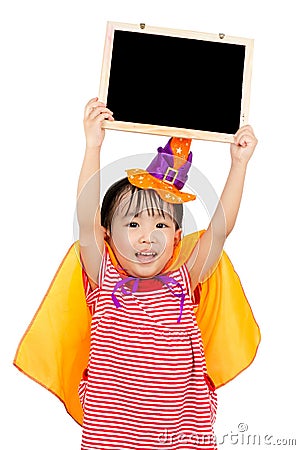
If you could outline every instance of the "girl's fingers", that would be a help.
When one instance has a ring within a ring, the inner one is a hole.
[[[84,110],[84,114],[85,116],[88,115],[88,114],[91,110],[91,105],[99,100],[98,99],[97,97],[90,99],[85,106]]]
[[[106,118],[113,115],[112,110],[111,112],[108,108],[101,106],[100,106],[93,108],[93,109],[90,113],[88,118],[91,120],[95,119],[96,117],[101,115],[106,116],[107,116]]]
[[[96,97],[91,99],[87,102],[86,106],[87,106],[96,101],[98,101],[98,97]]]
[[[256,138],[253,132],[251,127],[248,125],[240,128],[234,137],[234,142],[236,145],[240,145],[244,147],[251,143],[256,141]]]
[[[239,133],[236,137],[237,140],[239,141],[243,139],[252,138],[252,136],[249,132],[245,131],[243,131]]]
[[[103,104],[98,104],[100,103],[96,104],[92,104],[95,106],[91,106],[87,108],[84,114],[84,120],[93,120],[98,116],[103,113],[113,115],[112,111],[111,111]]]
[[[254,136],[253,130],[251,126],[249,125],[245,125],[238,130],[234,136],[237,139],[239,139],[241,135],[245,134],[246,133]]]
[[[110,114],[106,113],[101,113],[103,114],[99,114],[94,120],[95,120],[95,123],[101,123],[106,119],[110,119],[111,121],[112,116]]]
[[[84,112],[84,117],[85,119],[88,118],[92,111],[93,113],[94,109],[99,107],[106,108],[106,104],[97,100],[99,99],[97,97],[92,99],[86,104]]]

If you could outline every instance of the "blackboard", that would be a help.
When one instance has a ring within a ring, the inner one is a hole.
[[[253,43],[251,39],[227,37],[223,34],[215,35],[209,34],[109,22],[107,29],[100,85],[99,99],[105,102],[114,113],[115,122],[107,122],[106,127],[121,130],[221,141],[232,141],[232,137],[241,125],[247,123],[249,107],[249,97]]]

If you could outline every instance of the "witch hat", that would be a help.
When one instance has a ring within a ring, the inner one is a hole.
[[[191,139],[179,138],[171,137],[164,148],[160,147],[157,150],[157,154],[146,169],[129,169],[126,171],[131,184],[139,188],[146,189],[154,189],[160,196],[163,200],[169,203],[184,203],[195,199],[196,195],[180,191],[182,190],[188,178],[188,174],[192,161],[192,152],[190,151]]]

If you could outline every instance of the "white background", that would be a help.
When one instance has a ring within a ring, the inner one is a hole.
[[[98,91],[106,24],[107,20],[216,33],[255,38],[255,44],[250,111],[250,120],[260,141],[255,154],[249,165],[243,200],[236,226],[225,247],[242,281],[244,288],[262,332],[262,341],[256,359],[249,369],[219,391],[219,408],[216,430],[219,440],[227,433],[226,443],[219,448],[243,448],[239,424],[248,424],[247,435],[260,434],[262,443],[254,448],[270,448],[262,441],[265,435],[280,439],[297,438],[299,446],[299,306],[299,249],[297,208],[299,203],[299,81],[300,77],[298,12],[296,1],[189,0],[113,1],[84,0],[12,1],[2,5],[0,17],[1,67],[1,281],[1,449],[75,450],[80,448],[81,429],[65,411],[63,406],[54,396],[19,372],[12,364],[17,345],[41,301],[62,258],[73,241],[73,224],[77,180],[85,146],[82,119],[84,105],[91,98],[98,95]],[[230,164],[229,145],[193,140],[194,163],[207,177],[218,193],[222,190]],[[103,165],[127,155],[152,152],[167,141],[162,137],[108,130],[103,148]],[[178,106],[184,108],[184,98],[178,98]]]

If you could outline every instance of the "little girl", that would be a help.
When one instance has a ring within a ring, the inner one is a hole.
[[[191,161],[187,140],[181,140],[188,148],[178,150],[181,156],[183,150],[185,160],[181,166],[168,167],[164,174],[158,174],[154,161],[147,171],[129,171],[127,177],[117,182],[106,192],[100,212],[100,172],[99,157],[104,135],[103,120],[113,120],[113,113],[95,97],[87,103],[84,115],[84,126],[86,138],[86,151],[79,179],[77,210],[79,229],[80,254],[84,269],[83,273],[86,299],[92,315],[90,358],[79,387],[79,393],[84,412],[82,450],[142,449],[216,449],[213,428],[216,411],[216,395],[213,383],[207,373],[201,335],[193,310],[195,301],[193,295],[195,287],[209,275],[218,261],[226,238],[233,229],[239,208],[247,165],[258,142],[250,126],[244,126],[236,133],[234,143],[230,145],[232,164],[219,204],[207,229],[201,236],[186,263],[177,269],[169,269],[181,239],[182,217],[182,202],[194,199],[192,195],[180,191],[186,180]],[[171,138],[164,149],[159,148],[159,153],[173,153],[175,162],[174,146]]]

